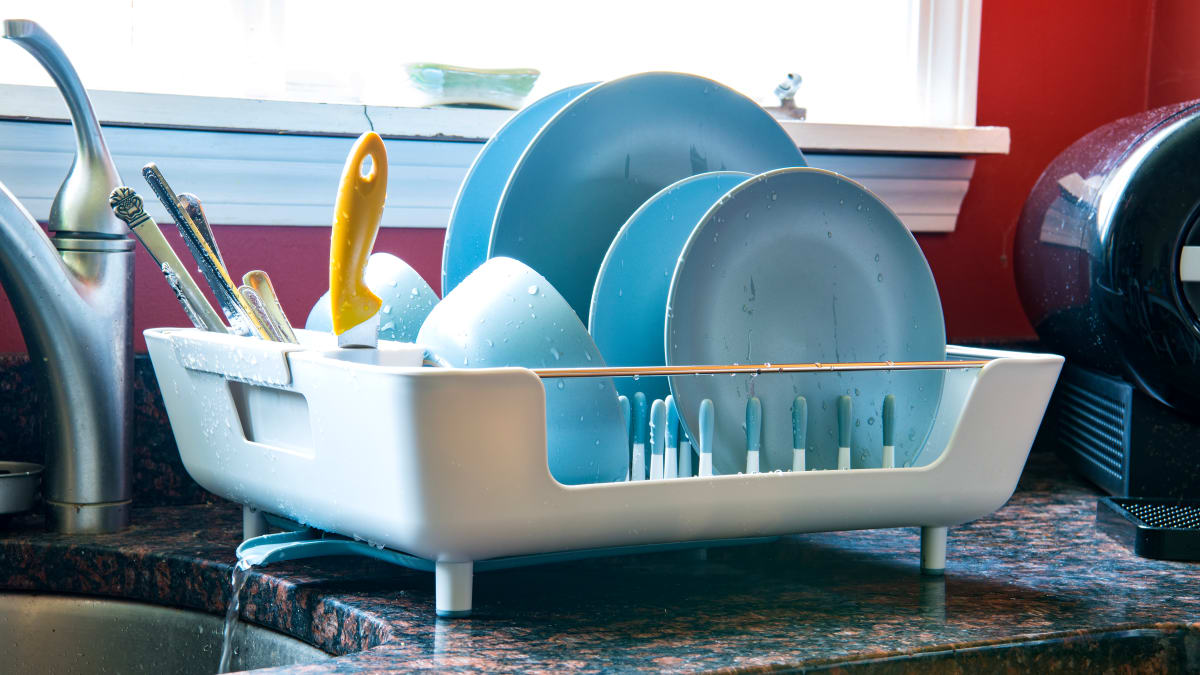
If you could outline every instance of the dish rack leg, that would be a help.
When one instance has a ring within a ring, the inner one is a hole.
[[[472,608],[473,574],[473,562],[445,562],[437,561],[435,565],[435,580],[436,612],[438,617],[453,618],[469,616]]]
[[[945,570],[946,551],[948,527],[928,527],[922,526],[921,531],[921,573],[925,575],[938,576],[943,575]]]
[[[259,536],[267,533],[267,524],[264,515],[256,509],[249,506],[243,505],[243,540]]]

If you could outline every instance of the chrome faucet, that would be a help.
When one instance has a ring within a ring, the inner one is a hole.
[[[131,500],[131,418],[133,243],[124,224],[113,216],[108,204],[109,193],[121,183],[88,98],[73,66],[53,38],[33,20],[6,20],[3,34],[30,52],[49,72],[66,100],[74,127],[77,149],[75,160],[50,209],[47,235],[13,194],[0,182],[0,278],[20,324],[39,387],[49,407],[46,418],[48,432],[43,487],[47,528],[58,532],[91,533],[118,531],[128,525]]]

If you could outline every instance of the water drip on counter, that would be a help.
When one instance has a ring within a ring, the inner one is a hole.
[[[250,569],[259,562],[248,558],[243,558],[238,561],[234,567],[231,578],[231,595],[228,605],[224,624],[221,655],[217,674],[229,672],[233,653],[232,636],[237,624],[240,605],[240,594],[247,580]]]

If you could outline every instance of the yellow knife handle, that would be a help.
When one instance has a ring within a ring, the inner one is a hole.
[[[332,229],[330,260],[330,281],[332,324],[334,333],[339,335],[373,316],[380,309],[381,301],[365,284],[364,271],[376,237],[385,202],[387,181],[387,161],[386,152],[381,136],[369,131],[357,140],[346,161],[339,186]],[[371,160],[369,170],[364,173],[364,161],[369,156]]]

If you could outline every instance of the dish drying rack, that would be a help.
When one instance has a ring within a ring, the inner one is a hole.
[[[181,328],[157,328],[144,333],[185,469],[203,488],[246,507],[245,541],[237,551],[247,564],[338,554],[365,555],[435,574],[436,614],[451,617],[470,614],[474,572],[592,556],[718,545],[805,532],[921,526],[921,569],[932,574],[944,571],[947,527],[983,517],[1002,506],[1013,493],[1063,362],[1062,356],[948,346],[943,395],[932,430],[920,454],[937,458],[909,467],[739,474],[577,485],[558,484],[548,471],[544,388],[540,375],[526,368],[449,369],[420,367],[423,350],[415,345],[381,341],[379,350],[338,349],[332,335],[301,331],[298,345]],[[311,529],[267,535],[258,511]]]

